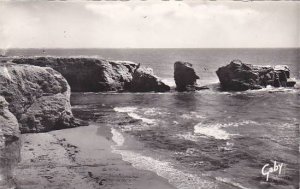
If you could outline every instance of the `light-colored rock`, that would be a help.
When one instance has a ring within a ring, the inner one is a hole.
[[[133,78],[130,84],[130,86],[129,91],[136,92],[148,92],[152,91],[159,92],[163,92],[170,91],[170,87],[168,86],[164,83],[155,75],[154,74],[152,69],[151,68],[139,67],[133,74]]]
[[[20,159],[20,139],[19,141],[20,133],[19,128],[17,120],[13,114],[8,110],[8,104],[4,98],[4,97],[0,96],[0,188],[11,188],[14,186],[13,173],[14,168]]]
[[[76,126],[73,115],[71,111],[70,100],[70,88],[67,82],[61,74],[51,68],[44,68],[36,66],[26,65],[4,64],[0,66],[0,93],[9,103],[9,110],[15,115],[19,122],[19,128],[22,133],[33,132],[44,132],[57,129],[68,128]]]
[[[65,77],[71,87],[72,92],[89,92],[112,91],[122,91],[128,89],[129,84],[132,79],[132,75],[137,68],[138,68],[139,64],[133,62],[127,61],[110,61],[102,59],[94,58],[75,58],[67,57],[69,58],[57,57],[34,57],[30,58],[16,58],[11,61],[18,64],[26,64],[39,66],[44,67],[50,67],[59,72]]]

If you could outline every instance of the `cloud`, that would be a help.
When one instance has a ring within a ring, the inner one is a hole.
[[[0,9],[2,16],[0,20],[0,37],[2,48],[7,46],[18,47],[62,47],[66,48],[85,47],[117,48],[122,47],[151,48],[181,48],[188,47],[192,48],[203,47],[281,47],[300,46],[297,39],[299,27],[299,3],[254,3],[250,4],[240,3],[223,3],[213,2],[209,3],[190,1],[147,1],[115,2],[101,1],[99,2],[43,2],[3,3]]]

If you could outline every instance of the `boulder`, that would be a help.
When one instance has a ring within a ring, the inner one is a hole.
[[[219,68],[216,72],[220,82],[221,87],[223,90],[236,91],[240,91],[256,89],[260,89],[269,85],[276,87],[281,87],[291,86],[295,85],[287,80],[290,76],[290,72],[287,66],[277,66],[273,67],[269,66],[265,66],[246,64],[239,60],[233,60],[227,65]]]
[[[129,91],[134,92],[148,92],[152,91],[159,92],[163,92],[170,91],[170,87],[162,82],[156,75],[154,75],[153,71],[151,68],[147,68],[141,67],[137,69],[134,71],[133,76],[131,83],[130,84]]]
[[[101,59],[93,58],[75,58],[67,57],[69,58],[57,57],[32,57],[28,58],[16,58],[11,61],[17,64],[27,64],[39,66],[44,67],[50,67],[59,72],[65,77],[71,87],[72,92],[90,92],[113,91],[120,91],[128,89],[129,84],[132,79],[132,75],[137,68],[138,68],[139,64],[127,61],[110,61]]]
[[[59,73],[51,68],[46,68],[28,65],[4,64],[0,66],[0,95],[4,97],[9,104],[9,109],[16,117],[19,123],[19,128],[22,133],[35,132],[44,132],[57,129],[69,128],[77,125],[75,122],[71,109],[70,100],[70,88],[64,77]]]
[[[178,61],[174,63],[174,77],[176,85],[176,90],[179,91],[185,91],[196,90],[197,84],[196,82],[199,77],[193,68],[191,63]]]
[[[19,126],[17,120],[13,114],[8,110],[8,104],[4,98],[4,97],[0,96],[0,179],[0,188],[13,188],[14,183],[13,178],[13,169],[20,160],[20,135]]]

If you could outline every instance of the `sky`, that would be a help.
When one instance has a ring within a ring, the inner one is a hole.
[[[0,0],[0,48],[258,48],[291,47],[300,47],[300,2],[290,1],[239,2],[233,1],[206,1],[196,0],[174,1],[151,0],[111,1],[106,0],[98,1],[28,1]]]

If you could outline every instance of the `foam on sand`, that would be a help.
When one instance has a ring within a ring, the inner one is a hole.
[[[142,155],[142,154],[127,150],[122,150],[117,148],[123,145],[125,140],[122,134],[115,129],[113,127],[111,131],[113,135],[112,139],[115,141],[116,145],[112,147],[114,153],[120,154],[123,160],[131,163],[134,167],[138,169],[151,171],[156,173],[156,174],[169,180],[170,183],[179,189],[208,189],[217,188],[217,184],[210,179],[206,177],[192,174],[176,169],[170,162],[158,160],[151,157]]]

